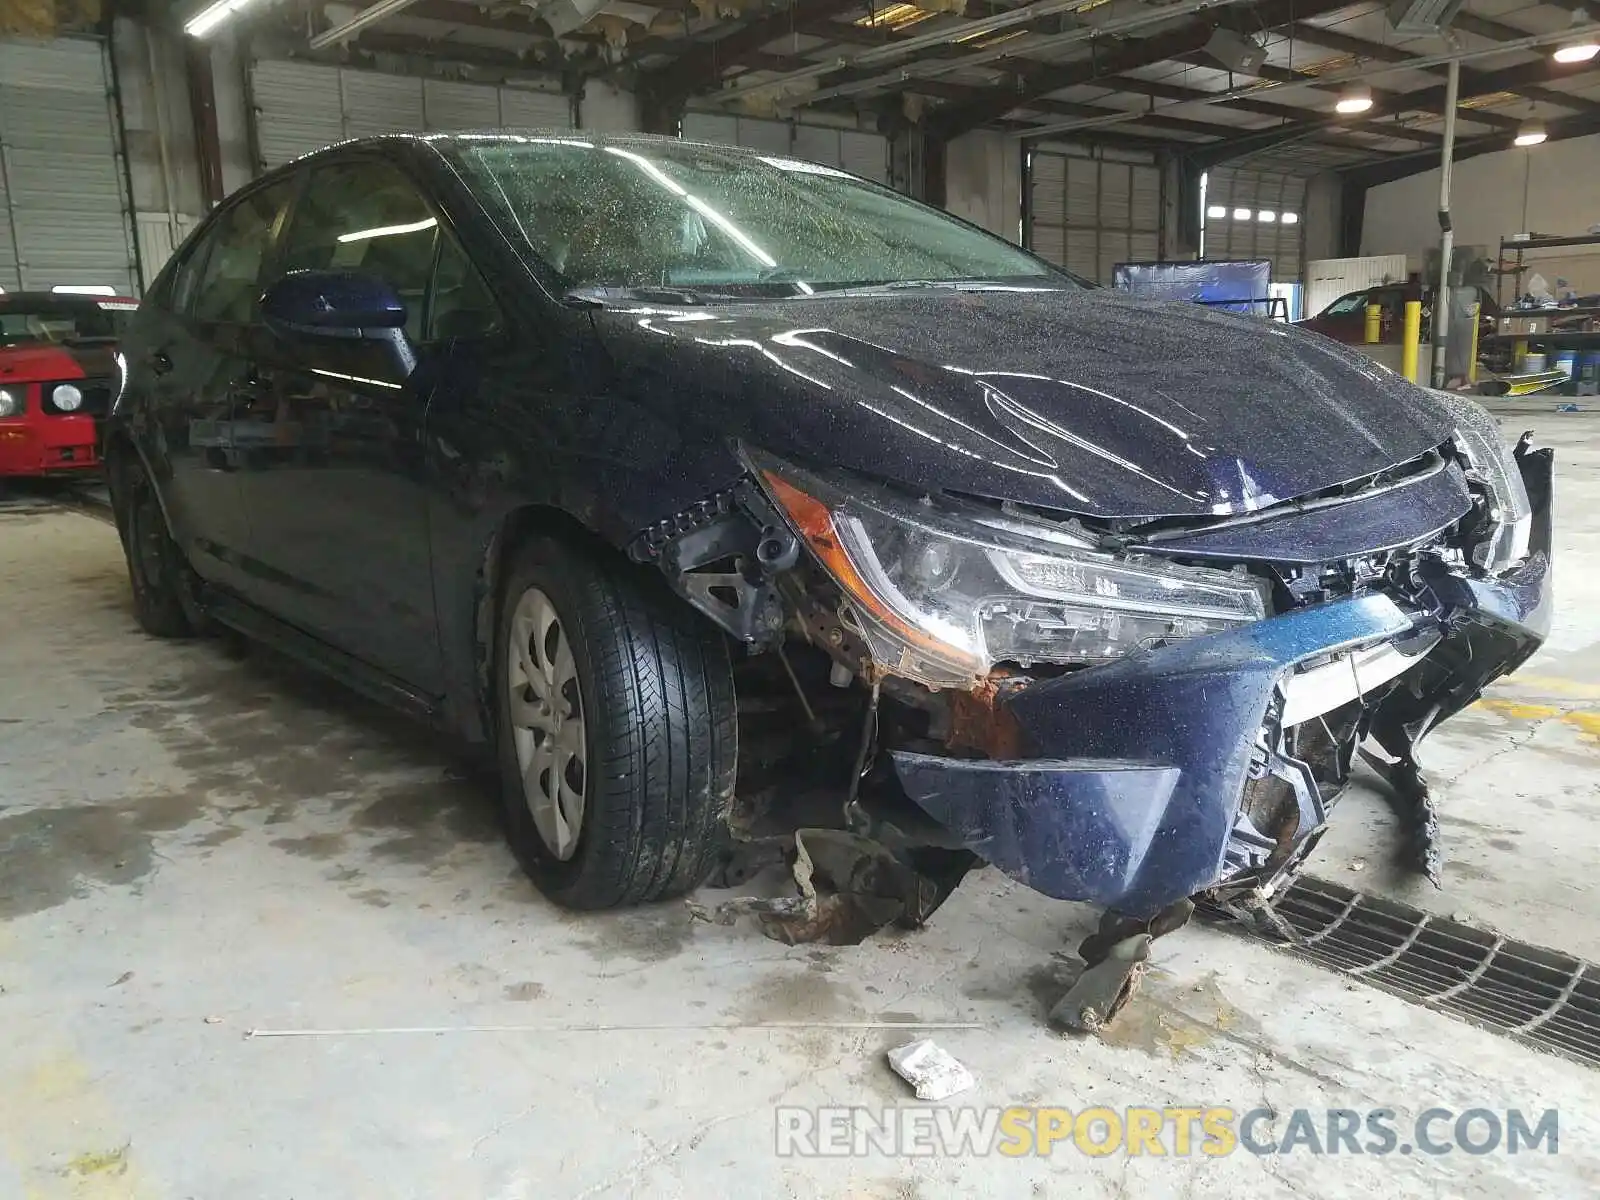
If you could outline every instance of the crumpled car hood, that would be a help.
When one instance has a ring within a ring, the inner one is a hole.
[[[1184,304],[1152,303],[1109,291],[1016,289],[937,290],[692,306],[597,309],[594,322],[639,403],[678,411],[716,434],[742,438],[773,453],[850,468],[920,488],[954,491],[1102,517],[1191,516],[1249,511],[1379,471],[1444,442],[1453,428],[1447,413],[1422,390],[1349,349],[1285,325]]]

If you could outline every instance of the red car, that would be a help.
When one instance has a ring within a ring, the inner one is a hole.
[[[90,471],[99,468],[99,428],[117,394],[121,373],[116,347],[122,323],[139,304],[133,299],[61,293],[20,292],[0,294],[0,478]]]
[[[1316,315],[1297,322],[1299,326],[1325,335],[1346,344],[1362,344],[1365,340],[1367,306],[1374,304],[1380,308],[1380,344],[1399,344],[1404,335],[1404,303],[1408,293],[1405,284],[1386,284],[1348,293],[1335,300]],[[1480,309],[1480,337],[1496,331],[1500,309],[1493,296],[1478,286]],[[1431,296],[1424,291],[1424,339],[1427,335],[1427,323],[1431,318]]]

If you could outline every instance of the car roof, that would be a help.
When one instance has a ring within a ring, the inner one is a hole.
[[[575,129],[527,127],[423,133],[389,133],[350,139],[325,146],[294,159],[290,165],[308,162],[325,155],[352,150],[410,148],[425,145],[461,146],[488,143],[511,144],[533,140],[580,143],[595,147],[615,146],[621,148],[648,146],[694,147],[743,158],[777,157],[794,158],[798,156],[710,142],[703,142],[666,135],[634,132],[601,132]]]

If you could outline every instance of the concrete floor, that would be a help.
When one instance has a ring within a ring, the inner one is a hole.
[[[92,516],[25,505],[0,509],[0,1119],[0,1197],[264,1198],[893,1197],[1581,1196],[1600,1190],[1600,1076],[1372,990],[1223,931],[1195,926],[1159,944],[1158,970],[1105,1039],[1061,1039],[1041,1022],[1090,913],[1025,891],[990,870],[971,877],[925,932],[880,936],[857,948],[785,948],[748,929],[691,924],[681,904],[599,917],[566,915],[536,895],[499,841],[486,796],[442,746],[411,726],[260,652],[234,663],[214,645],[158,643],[136,631],[114,532]],[[1600,899],[1593,882],[1600,828],[1592,819],[1600,763],[1600,419],[1536,407],[1541,434],[1558,447],[1560,611],[1553,641],[1532,665],[1430,741],[1427,760],[1441,782],[1449,861],[1443,893],[1390,875],[1388,808],[1363,788],[1348,797],[1314,868],[1321,874],[1600,960]],[[979,1023],[935,1036],[979,1077],[971,1104],[1270,1106],[1283,1122],[1294,1108],[1496,1108],[1561,1109],[1559,1155],[1087,1157],[1068,1146],[1048,1158],[779,1158],[774,1151],[774,1105],[905,1105],[909,1094],[882,1063],[895,1031],[762,1025],[910,1019]],[[343,1030],[314,1038],[246,1038],[247,1030]]]

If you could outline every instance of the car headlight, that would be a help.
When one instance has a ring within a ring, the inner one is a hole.
[[[60,411],[65,413],[76,412],[83,404],[83,395],[80,389],[71,383],[58,384],[52,391],[51,396],[52,404]]]
[[[5,389],[0,389],[0,418],[10,417],[18,415],[22,412],[22,399],[20,393]]]
[[[758,453],[747,455],[767,493],[843,591],[875,662],[891,671],[934,686],[969,684],[1002,662],[1094,664],[1164,642],[1202,636],[1258,620],[1267,615],[1264,584],[1243,572],[1178,566],[1152,556],[1111,555],[1071,531],[976,505],[918,500],[866,482],[834,482]]]
[[[1532,510],[1518,463],[1504,441],[1497,420],[1481,405],[1462,395],[1430,389],[1457,421],[1453,442],[1469,469],[1469,479],[1481,485],[1489,501],[1489,536],[1472,548],[1472,558],[1478,566],[1489,572],[1500,572],[1527,558],[1532,521]]]

